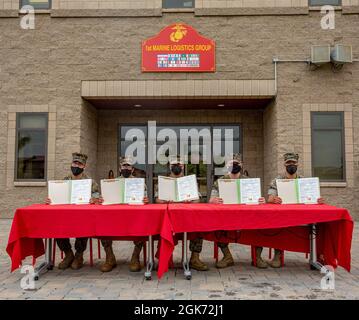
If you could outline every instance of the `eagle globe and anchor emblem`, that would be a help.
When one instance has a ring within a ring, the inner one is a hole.
[[[187,34],[187,29],[181,24],[176,24],[173,28],[172,26],[172,30],[176,30],[170,34],[170,40],[173,42],[178,42],[184,38]]]

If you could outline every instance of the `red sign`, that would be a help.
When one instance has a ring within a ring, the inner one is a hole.
[[[179,23],[163,28],[158,35],[142,42],[142,72],[215,72],[215,42],[200,35],[195,29],[188,25]]]

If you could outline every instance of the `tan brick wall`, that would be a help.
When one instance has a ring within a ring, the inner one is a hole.
[[[339,185],[328,187],[322,186],[321,191],[327,202],[331,204],[347,207],[357,219],[359,216],[356,204],[359,187],[358,182],[359,139],[355,138],[358,131],[358,126],[354,120],[358,118],[359,106],[359,101],[355,82],[346,76],[345,70],[341,76],[334,74],[329,66],[324,66],[318,70],[312,72],[308,75],[306,67],[284,63],[279,65],[278,80],[278,94],[275,105],[277,112],[277,147],[272,150],[276,153],[278,172],[283,171],[282,155],[286,152],[291,151],[299,153],[300,159],[299,173],[304,175],[309,173],[308,162],[308,146],[304,143],[306,139],[307,129],[302,123],[307,121],[303,117],[308,105],[315,106],[313,110],[333,111],[343,109],[349,113],[348,107],[352,105],[351,120],[347,115],[346,123],[347,127],[345,133],[347,169],[348,178],[346,188]],[[353,75],[357,72],[359,65],[355,63],[351,68]],[[347,122],[353,121],[354,128]],[[354,149],[354,154],[350,151]]]
[[[358,15],[336,15],[336,30],[320,30],[320,13],[313,11],[310,15],[272,16],[195,17],[191,14],[178,13],[156,17],[55,19],[45,15],[36,15],[36,30],[22,30],[19,26],[19,19],[0,19],[0,32],[2,41],[0,53],[0,180],[0,207],[1,217],[11,216],[17,206],[42,200],[46,194],[46,187],[19,187],[6,189],[6,174],[8,151],[8,107],[12,105],[56,105],[55,178],[61,178],[69,172],[71,153],[80,149],[95,153],[96,120],[95,111],[84,104],[81,98],[81,83],[85,80],[129,81],[138,80],[227,80],[274,79],[272,58],[276,56],[297,59],[308,58],[311,44],[352,44],[354,53],[358,59],[359,47],[358,34],[353,26],[357,23]],[[265,184],[282,169],[281,155],[288,150],[298,152],[303,160],[303,105],[320,103],[331,104],[351,104],[353,124],[353,188],[326,188],[322,191],[331,203],[348,207],[355,217],[359,218],[359,94],[358,63],[347,65],[339,72],[333,73],[328,65],[311,72],[304,63],[280,63],[278,67],[278,95],[275,102],[263,112],[255,116],[247,111],[240,111],[236,122],[252,123],[244,137],[248,149],[252,140],[251,128],[257,128],[257,122],[262,125],[262,151],[246,149],[249,154],[243,156],[253,172],[252,161],[264,159],[265,172],[258,175],[265,177]],[[175,21],[182,21],[193,26],[202,34],[217,41],[216,60],[217,64],[216,73],[179,73],[163,74],[141,73],[140,41],[158,33],[161,29]],[[111,164],[116,155],[112,145],[117,144],[117,128],[109,130],[106,137],[98,135],[97,157],[91,158],[91,167]],[[120,120],[135,122],[133,113],[108,111],[98,111],[99,128],[105,125],[101,118],[105,114],[112,127]],[[197,111],[191,111],[190,115],[177,111],[175,121],[184,123],[196,121]],[[217,115],[211,110],[208,114],[198,113],[200,121],[216,120]],[[108,167],[96,169],[98,178],[107,171]],[[149,112],[141,113],[142,120],[147,121]],[[106,147],[113,148],[109,154],[102,154]],[[227,113],[226,120],[233,122],[233,115]]]
[[[249,8],[270,7],[304,7],[308,6],[308,0],[196,0],[196,7],[201,8],[240,8],[245,7]]]
[[[55,9],[157,9],[162,7],[162,1],[160,0],[111,0],[89,0],[91,1],[83,0],[76,0],[72,1],[62,0],[53,0],[52,8]]]
[[[275,102],[273,101],[267,107],[264,111],[263,116],[263,140],[264,148],[263,152],[264,164],[263,163],[264,171],[263,183],[265,191],[269,185],[274,173],[278,172],[277,161],[277,155],[275,151],[278,146],[278,141],[277,114],[277,110],[275,107]]]
[[[162,0],[102,0],[75,0],[71,1],[65,0],[52,0],[52,9],[162,9]],[[253,8],[298,7],[308,7],[308,0],[196,0],[195,4],[196,8],[202,9],[203,8]],[[19,0],[0,0],[0,10],[19,9]],[[359,0],[342,0],[342,6],[359,6]]]
[[[86,170],[90,177],[96,177],[97,154],[98,152],[98,113],[96,109],[92,105],[86,101],[84,101],[81,110],[81,132],[80,139],[81,151],[89,156],[87,164],[88,168]]]
[[[19,9],[19,1],[15,0],[0,0],[0,10],[2,10]]]

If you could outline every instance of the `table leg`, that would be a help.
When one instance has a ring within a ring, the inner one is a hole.
[[[187,236],[187,232],[184,232],[183,237],[184,256],[183,263],[184,275],[187,280],[191,280],[192,276],[192,275],[191,271],[189,267],[188,254],[188,249]]]
[[[152,278],[152,273],[154,261],[153,256],[153,240],[152,236],[149,236],[149,238],[147,242],[148,248],[148,258],[145,275],[144,275],[146,280],[151,280]]]
[[[35,267],[34,276],[34,280],[39,280],[40,274],[53,269],[52,256],[52,251],[53,241],[55,241],[55,239],[48,239],[48,242],[46,246],[45,257],[45,261],[40,264],[41,265],[36,268]]]
[[[310,226],[309,224],[310,232],[310,261],[309,259],[310,269],[313,270],[317,270],[322,271],[322,270],[327,273],[329,271],[327,268],[317,261],[317,254],[316,239],[317,231],[316,224],[311,224]]]

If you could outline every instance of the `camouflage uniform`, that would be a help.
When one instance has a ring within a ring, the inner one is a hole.
[[[104,248],[112,246],[113,241],[108,239],[102,239],[101,242]],[[137,249],[142,250],[143,246],[143,241],[135,241],[133,242],[135,246]],[[136,177],[132,175],[128,178],[134,178]],[[147,196],[147,190],[145,190],[145,196]],[[146,189],[146,184],[145,187]]]
[[[82,253],[86,250],[88,238],[76,238],[75,244],[75,248],[76,252],[81,253]],[[70,239],[66,238],[61,238],[63,239],[56,239],[56,242],[61,251],[66,252],[70,250],[71,250],[71,248]],[[92,198],[99,198],[100,196],[99,187],[97,183],[93,180],[92,181]],[[77,153],[73,153],[73,161],[78,161],[85,164],[87,159],[87,156],[82,154]],[[81,179],[92,179],[84,173],[83,173],[81,177]],[[69,175],[64,178],[64,180],[71,180],[73,179],[73,175]]]
[[[276,181],[278,179],[287,179],[289,178],[285,174],[281,174],[276,177],[276,178],[272,180],[268,189],[268,196],[278,196],[278,193]],[[278,249],[275,249],[275,254],[273,259],[269,264],[273,267],[277,268],[281,267],[281,260],[282,250]],[[293,153],[291,152],[292,153],[287,153],[283,156],[285,165],[288,161],[293,162],[297,164],[299,158],[298,154]],[[257,256],[257,264],[260,263],[264,263],[261,257],[261,254],[263,247],[258,247],[256,248]],[[303,177],[297,174],[296,173],[296,178],[301,178]],[[262,267],[266,267],[265,265]]]
[[[133,165],[133,161],[132,157],[128,156],[124,156],[126,157],[120,157],[119,164],[120,162],[120,166],[126,164]],[[142,241],[134,241],[135,248],[139,250],[140,251],[142,250],[144,242]],[[145,183],[145,197],[147,197],[147,188]],[[111,243],[112,245],[112,241],[110,240],[106,240],[106,244]],[[132,173],[129,178],[136,178]],[[120,174],[120,178],[122,177]]]
[[[203,245],[203,238],[195,238],[197,239],[190,240],[190,243],[189,248],[191,252],[200,253],[201,253]],[[169,158],[169,161],[170,165],[179,163],[180,164],[184,164],[184,163],[180,157],[181,156],[173,156]],[[155,191],[155,196],[157,199],[158,195],[158,186],[156,186]],[[200,198],[201,196],[201,195],[199,191],[198,192]],[[167,176],[171,176],[171,174],[170,174]],[[196,202],[196,199],[195,201],[192,202]]]
[[[214,182],[211,193],[211,198],[215,197],[219,197],[219,193],[218,180],[221,179],[230,179],[232,178],[228,175],[230,174],[225,174],[225,175],[221,177],[217,180]],[[218,248],[219,246],[222,250],[223,249],[227,247],[228,247],[228,243],[224,243],[218,242]],[[239,178],[240,179],[244,179],[248,178],[248,177],[241,174]]]
[[[268,195],[277,196],[278,196],[278,194],[276,182],[277,179],[287,179],[289,178],[285,175],[287,174],[281,174],[271,181],[268,191]],[[297,162],[299,158],[298,154],[292,153],[293,152],[284,154],[283,159],[284,157],[284,163],[286,163],[289,161],[293,162]],[[296,177],[297,178],[301,178],[303,177],[297,174]]]
[[[276,182],[277,179],[288,179],[286,175],[284,174],[280,174],[282,175],[278,175],[275,179],[274,178],[271,182],[268,189],[268,195],[278,196],[278,194]],[[298,174],[296,178],[303,178],[303,176],[299,175]]]

